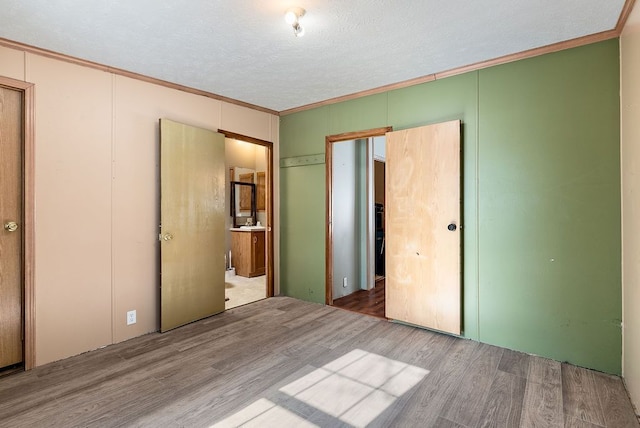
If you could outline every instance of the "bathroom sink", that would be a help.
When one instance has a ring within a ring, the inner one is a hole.
[[[244,225],[239,227],[241,228],[239,229],[248,229],[261,230],[266,228],[263,226],[248,226]]]

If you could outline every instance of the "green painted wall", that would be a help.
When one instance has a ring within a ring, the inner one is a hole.
[[[619,115],[618,40],[611,40],[393,91],[284,116],[280,126],[281,157],[324,153],[324,136],[391,125],[397,130],[454,119],[463,120],[463,336],[612,373],[620,374],[621,334]],[[324,302],[325,246],[325,165],[281,168],[281,290],[286,295],[318,302]]]
[[[479,101],[479,172],[480,340],[618,374],[621,369],[621,262],[619,114],[619,43],[615,40],[480,71]]]

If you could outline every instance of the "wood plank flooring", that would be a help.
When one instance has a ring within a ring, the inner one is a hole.
[[[280,297],[246,305],[163,334],[155,333],[23,372],[0,378],[0,427],[226,427],[230,426],[285,427],[499,427],[639,427],[620,378],[468,340],[460,339],[326,306]]]
[[[385,281],[383,276],[379,279],[376,279],[375,286],[372,290],[359,290],[351,294],[334,300],[333,305],[340,308],[364,314],[366,314],[382,318],[385,318]]]

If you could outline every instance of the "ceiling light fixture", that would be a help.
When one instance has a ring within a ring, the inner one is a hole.
[[[306,13],[305,9],[299,7],[295,7],[287,10],[285,14],[285,20],[288,24],[292,26],[294,33],[295,37],[301,37],[305,34],[305,30],[301,25],[299,21]]]

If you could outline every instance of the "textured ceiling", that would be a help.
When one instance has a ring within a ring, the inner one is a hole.
[[[296,0],[62,0],[0,0],[0,37],[221,95],[277,111],[281,111],[466,65],[615,28],[625,0]],[[308,12],[301,22],[307,31],[304,37],[297,39],[282,17],[289,6],[303,6]]]

